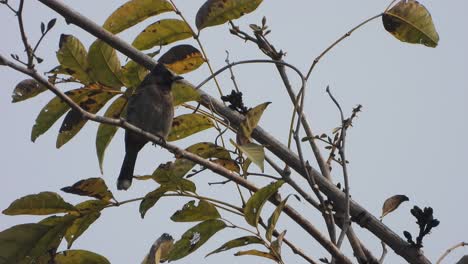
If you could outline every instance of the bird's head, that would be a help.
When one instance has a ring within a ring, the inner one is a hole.
[[[179,80],[183,79],[183,77],[177,75],[172,72],[168,69],[162,64],[158,63],[151,71],[150,73],[153,79],[157,84],[167,86],[171,86],[173,82]]]

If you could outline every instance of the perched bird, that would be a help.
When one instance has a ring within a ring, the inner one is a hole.
[[[140,128],[145,131],[158,136],[164,140],[167,138],[171,127],[174,114],[173,101],[171,90],[173,82],[183,78],[175,75],[163,65],[158,63],[136,89],[134,93],[130,98],[128,102],[126,120],[130,123]],[[130,131],[125,131],[125,156],[117,183],[118,190],[126,190],[130,187],[132,182],[134,169],[138,153],[148,141],[145,137]]]

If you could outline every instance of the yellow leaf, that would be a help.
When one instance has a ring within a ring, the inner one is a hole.
[[[436,30],[429,12],[424,6],[417,1],[413,0],[401,0],[390,9],[383,14],[382,18],[385,29],[394,36],[401,41],[410,43],[421,44],[430,47],[436,47],[439,40],[439,36]]]
[[[177,19],[163,19],[152,24],[145,28],[135,39],[132,44],[136,48],[140,50],[146,50],[156,46],[163,46],[172,43],[176,41],[181,40],[192,37],[192,32],[190,28],[187,23],[181,20]]]
[[[393,211],[397,209],[400,205],[402,203],[405,201],[409,201],[409,199],[407,196],[403,195],[394,195],[386,200],[383,205],[381,219],[388,214]]]
[[[174,10],[172,6],[168,1],[164,0],[132,0],[127,2],[121,6],[110,15],[104,23],[103,28],[115,34],[124,30],[152,16],[165,12],[172,11]]]

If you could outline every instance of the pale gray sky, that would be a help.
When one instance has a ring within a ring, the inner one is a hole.
[[[408,210],[414,205],[431,206],[441,223],[425,241],[424,253],[434,262],[449,246],[468,239],[467,218],[467,171],[463,168],[468,156],[468,141],[464,134],[467,129],[468,97],[468,37],[466,31],[468,2],[464,0],[421,1],[430,10],[441,40],[437,49],[401,43],[386,32],[379,18],[363,27],[329,53],[317,66],[308,85],[306,112],[316,133],[329,132],[339,124],[339,115],[324,91],[328,84],[348,114],[357,103],[365,106],[348,135],[348,154],[352,196],[368,210],[379,216],[383,201],[393,194],[406,194],[411,200],[384,220],[400,236],[405,229],[414,233],[418,230]],[[81,197],[60,193],[60,189],[81,179],[100,176],[94,145],[97,124],[89,124],[70,142],[59,150],[54,147],[60,121],[34,143],[30,141],[31,128],[39,111],[52,97],[50,91],[24,103],[12,104],[10,96],[15,84],[27,77],[0,66],[0,75],[3,87],[0,91],[0,111],[4,113],[0,155],[3,183],[0,187],[0,209],[5,209],[15,198],[43,191],[55,191],[71,202],[84,201]],[[315,56],[345,32],[365,19],[382,11],[390,1],[266,1],[254,12],[235,22],[247,30],[250,23],[259,23],[264,14],[272,31],[270,38],[276,47],[287,52],[286,61],[306,72]],[[100,219],[75,243],[74,248],[91,250],[105,256],[113,263],[135,263],[141,261],[152,243],[164,231],[177,238],[193,224],[172,223],[168,218],[188,200],[168,199],[162,200],[141,220],[136,204],[105,210]],[[247,105],[252,106],[268,101],[273,102],[264,114],[260,125],[286,143],[291,109],[285,90],[272,65],[249,65],[235,68],[236,77],[245,96]],[[33,43],[40,35],[39,23],[57,17],[57,24],[38,51],[46,61],[38,67],[43,72],[57,65],[56,54],[60,33],[75,35],[88,47],[95,40],[89,34],[74,26],[68,26],[62,18],[37,1],[25,1],[26,28]],[[232,61],[264,57],[253,44],[245,44],[228,33],[228,27],[224,25],[203,30],[201,38],[215,69],[224,66],[225,50],[229,50]],[[151,183],[136,182],[128,192],[117,192],[115,182],[123,157],[123,134],[120,130],[108,149],[104,165],[104,178],[119,200],[141,196],[157,186]],[[233,257],[234,250],[204,259],[204,255],[229,239],[245,235],[241,231],[223,230],[189,258],[183,259],[177,263],[271,263],[266,260],[250,257]],[[23,49],[14,16],[4,7],[0,7],[1,36],[0,55],[22,54]],[[99,24],[125,1],[92,1],[66,2]],[[279,229],[288,229],[288,237],[315,258],[328,257],[319,246],[284,215],[280,220]],[[173,159],[166,151],[148,146],[140,154],[136,168],[136,174],[149,174],[161,163]],[[222,179],[208,172],[196,176],[199,193],[238,201],[233,186],[210,187],[205,183]],[[0,215],[0,230],[22,223],[39,221],[40,217]],[[191,22],[204,1],[175,1]],[[213,140],[215,133],[209,130],[187,140],[175,142],[181,147],[186,147],[197,141]],[[303,203],[290,200],[291,205],[296,206],[323,229],[320,216]],[[356,226],[363,241],[376,255],[380,255],[380,243]],[[129,41],[147,25],[159,19],[155,17],[119,35]],[[206,66],[184,77],[196,84],[209,75]],[[286,263],[304,263],[285,246],[284,252]],[[444,263],[455,263],[468,249],[460,249],[448,257]],[[228,93],[233,87],[227,75],[221,78],[224,93]],[[390,252],[386,263],[404,263],[403,259]],[[216,95],[212,83],[203,89]],[[260,180],[259,186],[268,183]],[[18,1],[10,1],[15,7]],[[334,179],[341,180],[338,173]],[[266,213],[273,209],[266,207]]]

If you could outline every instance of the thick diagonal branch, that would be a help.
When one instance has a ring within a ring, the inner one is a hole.
[[[63,2],[55,0],[38,0],[42,3],[64,16],[67,21],[80,27],[94,35],[145,67],[150,69],[156,64],[152,59],[144,54],[100,27],[96,24],[63,4]],[[353,220],[371,232],[381,240],[391,247],[395,252],[404,258],[410,263],[415,263],[430,264],[431,262],[418,250],[409,246],[405,241],[357,203],[351,199],[350,206],[350,212]],[[273,153],[285,162],[292,168],[302,175],[306,175],[300,163],[298,156],[293,153],[285,146],[258,126],[254,131],[252,135],[254,139],[263,144]],[[309,172],[316,178],[321,191],[324,193],[342,210],[345,203],[345,197],[344,193],[322,176],[318,171],[313,168],[309,168]],[[227,119],[237,128],[243,117],[237,113],[226,107],[220,102],[204,92],[200,91],[202,98],[202,103],[208,106],[212,104],[220,115]],[[289,216],[296,216],[289,212],[285,211]],[[225,168],[215,164],[220,170]],[[302,218],[300,214],[294,211],[298,216]],[[346,258],[345,263],[350,261]]]

